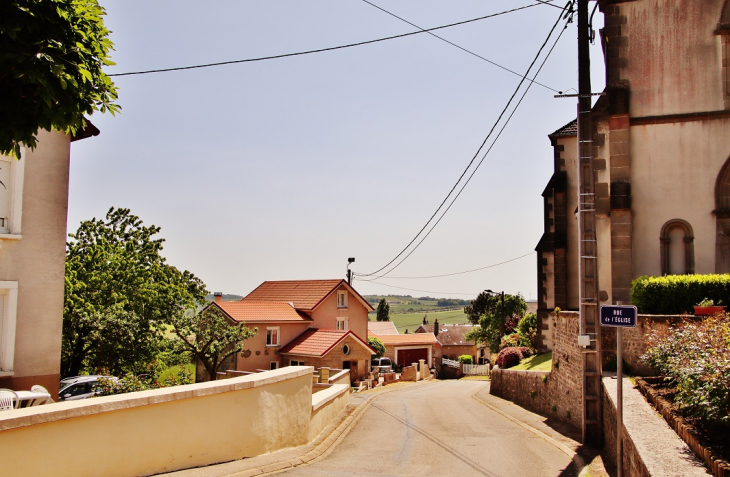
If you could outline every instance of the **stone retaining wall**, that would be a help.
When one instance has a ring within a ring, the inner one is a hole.
[[[550,324],[553,331],[553,356],[552,371],[548,372],[522,371],[493,369],[491,375],[490,393],[519,404],[542,415],[553,417],[578,427],[581,425],[582,414],[581,393],[581,352],[577,345],[578,325],[578,314],[574,312],[561,312],[558,316],[552,315]]]

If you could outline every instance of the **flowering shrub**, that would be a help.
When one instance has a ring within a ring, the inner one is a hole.
[[[516,332],[509,335],[504,336],[501,341],[500,346],[500,350],[508,347],[531,347],[532,344],[529,338],[524,336],[518,332]]]
[[[496,362],[497,366],[502,369],[506,369],[515,366],[520,363],[522,357],[521,348],[515,347],[509,347],[501,350],[498,355]]]
[[[655,330],[648,336],[646,353],[640,358],[645,362],[676,383],[677,392],[675,403],[689,416],[704,419],[710,423],[730,427],[730,315],[725,314],[706,318],[699,322],[688,322],[663,332]]]

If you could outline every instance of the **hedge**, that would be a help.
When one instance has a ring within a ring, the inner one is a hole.
[[[692,313],[694,305],[706,298],[714,300],[716,304],[721,300],[723,305],[730,305],[730,274],[712,274],[708,275],[688,275],[646,276],[640,277],[632,282],[631,293],[631,304],[637,306],[639,313],[652,314],[673,314]]]

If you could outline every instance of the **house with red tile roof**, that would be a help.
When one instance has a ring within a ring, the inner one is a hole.
[[[477,325],[465,324],[457,324],[439,325],[438,319],[432,324],[422,324],[413,332],[416,334],[422,334],[433,336],[440,344],[436,358],[437,362],[440,363],[442,357],[456,360],[459,356],[466,355],[472,356],[474,363],[479,363],[483,362],[484,358],[488,358],[488,353],[485,354],[485,346],[466,339],[465,335]]]
[[[400,367],[409,366],[414,363],[417,363],[419,359],[424,359],[428,367],[433,367],[437,353],[437,349],[440,345],[433,334],[386,334],[376,336],[384,343],[386,350],[384,356],[389,358]]]
[[[329,280],[266,281],[239,301],[224,301],[218,295],[210,306],[218,307],[233,323],[243,323],[249,328],[258,330],[257,335],[246,340],[242,351],[231,356],[221,365],[220,370],[254,371],[274,369],[291,365],[310,365],[316,368],[325,367],[340,369],[351,369],[352,380],[366,376],[369,371],[370,357],[374,352],[367,344],[368,333],[367,329],[368,313],[374,308],[343,279]]]

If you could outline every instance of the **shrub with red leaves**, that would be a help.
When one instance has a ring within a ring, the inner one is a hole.
[[[515,366],[521,362],[522,356],[520,348],[514,347],[508,347],[501,350],[498,355],[496,362],[497,366],[502,369],[506,369]]]
[[[531,349],[528,347],[518,347],[517,349],[519,350],[521,359],[524,359],[529,357],[533,354],[532,353]]]

